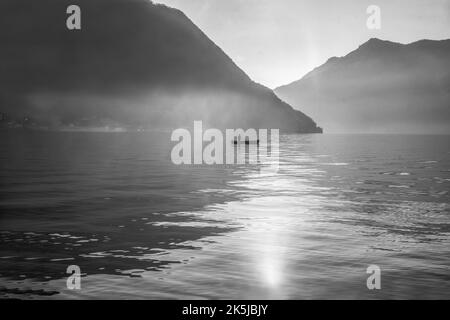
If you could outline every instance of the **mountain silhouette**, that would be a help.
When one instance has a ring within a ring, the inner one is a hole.
[[[167,128],[192,125],[193,120],[204,120],[204,127],[231,128],[277,128],[287,132],[321,132],[312,119],[283,102],[269,89],[254,82],[217,46],[179,10],[155,4],[147,0],[3,0],[0,4],[0,91],[0,111],[10,118],[25,118],[54,127],[69,125],[90,125],[115,124],[126,127]],[[66,10],[69,5],[78,5],[81,10],[81,30],[69,30],[66,26],[67,15]]]
[[[433,41],[423,40],[405,45],[373,38],[363,44],[359,48],[345,56],[330,58],[326,63],[315,69],[296,82],[275,89],[276,94],[281,98],[295,107],[300,107],[322,125],[330,132],[401,133],[450,133],[450,40]]]

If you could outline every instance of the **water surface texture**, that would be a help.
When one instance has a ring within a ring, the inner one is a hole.
[[[359,299],[450,298],[450,151],[449,136],[355,135],[281,135],[278,173],[260,171],[262,164],[215,166],[175,166],[170,159],[170,133],[106,133],[2,131],[0,142],[0,297],[32,299],[53,298],[118,298],[269,299],[354,298]],[[67,290],[66,285],[68,265],[79,265],[83,276],[80,290]],[[381,267],[381,290],[367,290],[368,265]]]

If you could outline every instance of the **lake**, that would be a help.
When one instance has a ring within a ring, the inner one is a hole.
[[[99,298],[148,299],[450,299],[450,136],[392,135],[280,135],[278,172],[261,174],[261,164],[231,165],[174,165],[170,159],[171,147],[170,132],[103,133],[2,130],[0,136],[0,297],[31,299],[95,299]],[[68,265],[79,265],[82,274],[80,290],[68,290],[66,285]],[[366,285],[370,264],[381,268],[381,290],[369,290]]]

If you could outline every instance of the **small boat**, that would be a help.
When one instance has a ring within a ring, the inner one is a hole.
[[[235,137],[233,141],[233,144],[237,145],[238,144],[242,143],[247,145],[251,144],[255,144],[259,145],[259,139],[250,141],[249,138],[247,138],[243,141],[242,141]]]

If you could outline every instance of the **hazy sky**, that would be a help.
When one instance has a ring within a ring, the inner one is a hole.
[[[181,10],[218,45],[254,80],[272,88],[300,79],[303,75],[324,62],[331,56],[342,56],[353,50],[372,37],[404,43],[408,43],[424,38],[437,40],[450,38],[450,0],[283,0],[154,0]],[[367,17],[366,8],[373,3],[381,8],[381,30],[369,30],[366,26]]]

